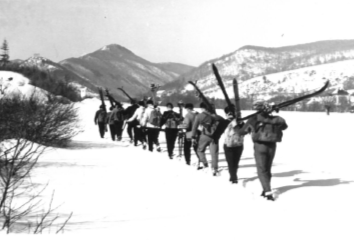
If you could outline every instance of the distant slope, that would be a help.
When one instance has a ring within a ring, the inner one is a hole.
[[[186,69],[183,64],[176,65],[172,63],[170,66],[152,63],[136,55],[128,49],[116,44],[112,44],[104,47],[96,51],[77,58],[71,58],[61,61],[60,64],[74,73],[90,81],[96,85],[106,87],[112,90],[112,93],[116,94],[120,93],[115,89],[118,87],[123,87],[130,95],[135,96],[147,92],[150,88],[150,84],[156,84],[165,85],[180,75],[176,72]]]
[[[174,73],[180,75],[184,74],[190,71],[195,68],[195,67],[183,64],[178,63],[174,63],[170,62],[171,63],[155,63],[155,65],[166,71],[169,71]]]
[[[198,80],[198,84],[202,90],[212,95],[212,92],[218,94],[219,89],[216,83],[215,77],[212,71],[211,64],[215,63],[223,80],[230,85],[232,79],[237,78],[240,83],[246,84],[253,78],[265,76],[269,79],[269,75],[283,72],[283,74],[291,74],[291,71],[296,69],[313,67],[325,64],[333,64],[337,62],[354,59],[354,40],[335,40],[333,41],[324,41],[277,48],[270,48],[254,46],[245,46],[231,53],[204,63],[198,67],[184,74],[163,88],[167,91],[175,91],[184,89],[187,84],[188,80]],[[325,78],[325,74],[322,70],[317,72],[315,67],[314,71],[320,78],[322,71]],[[344,77],[353,76],[347,69]],[[261,88],[264,84],[261,79],[257,88]],[[252,87],[248,87],[248,90],[253,91]],[[281,81],[289,75],[284,75]],[[340,70],[336,71],[340,74]],[[344,79],[341,83],[345,83]],[[339,67],[336,69],[343,69]]]
[[[46,58],[38,56],[34,56],[36,57],[31,57],[26,60],[22,61],[21,60],[17,61],[16,62],[22,66],[33,66],[39,68],[39,69],[50,73],[50,74],[58,79],[67,80],[71,82],[75,83],[84,87],[86,87],[92,91],[96,91],[96,89],[95,85],[88,80],[74,73],[70,70],[58,63],[56,63]]]

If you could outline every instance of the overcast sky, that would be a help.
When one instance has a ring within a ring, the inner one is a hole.
[[[177,62],[197,66],[203,62],[223,55],[232,52],[245,45],[254,45],[272,47],[283,46],[329,39],[354,39],[354,1],[328,0],[319,1],[313,0],[162,0],[0,0],[0,42],[6,38],[10,48],[10,59],[26,59],[36,53],[57,62],[67,58],[80,56],[94,51],[106,45],[114,43],[122,45],[136,54],[152,62]]]

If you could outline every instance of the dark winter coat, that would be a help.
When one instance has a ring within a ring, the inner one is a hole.
[[[162,116],[160,126],[162,126],[166,124],[166,128],[177,128],[181,120],[181,118],[180,114],[177,113],[172,110],[168,110],[170,111],[165,111]],[[176,126],[174,127],[169,126],[169,122],[171,121],[175,121],[176,122]]]
[[[124,114],[125,115],[125,119],[129,119],[133,116],[135,112],[139,107],[139,106],[140,105],[134,104],[130,106],[125,109]]]
[[[286,129],[288,127],[285,121],[282,117],[278,116],[273,116],[265,113],[263,114],[259,114],[249,119],[239,132],[244,135],[248,133],[252,133],[252,138],[253,142],[266,142],[264,141],[260,141],[259,138],[259,134],[261,130],[265,132],[265,135],[268,131],[270,134],[278,134],[277,141],[273,141],[276,142],[280,142],[282,139],[282,131]],[[274,126],[264,127],[264,125],[269,125],[270,122]],[[276,132],[274,133],[274,131],[278,131]]]
[[[96,113],[95,115],[94,122],[97,123],[99,122],[100,123],[104,122],[105,124],[106,120],[107,114],[105,110],[101,109],[99,109]]]
[[[206,119],[212,117],[214,120],[219,122],[219,123],[216,130],[214,135],[212,138],[217,142],[225,130],[228,125],[230,121],[226,120],[222,117],[218,115],[213,114],[213,115],[206,111],[203,112],[197,115],[193,124],[192,131],[192,137],[195,138],[197,137],[198,132],[198,128],[202,128],[200,129],[203,135],[204,133],[204,132],[202,124]]]

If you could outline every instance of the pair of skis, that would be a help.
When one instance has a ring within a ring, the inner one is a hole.
[[[103,109],[106,113],[107,111],[106,106],[104,100],[103,88],[99,87],[97,87],[100,97],[101,101],[101,107],[103,107]]]
[[[224,85],[217,68],[213,63],[212,68],[215,76],[217,80],[219,86],[223,93],[228,106],[230,110],[234,109],[233,113],[237,121],[243,121],[248,119],[264,111],[261,110],[242,118],[241,115],[240,100],[237,80],[235,78],[233,81],[233,88],[235,96],[235,105],[232,104],[230,98],[229,98]],[[271,111],[275,111],[277,112],[282,108],[292,105],[301,101],[318,95],[325,91],[329,85],[329,80],[327,80],[324,86],[318,90],[312,93],[299,97],[283,102],[278,104],[272,105]],[[198,93],[200,98],[207,104],[210,111],[215,113],[215,109],[213,109],[211,104],[209,103],[207,99],[200,90],[195,83],[189,81],[190,84],[194,86]]]

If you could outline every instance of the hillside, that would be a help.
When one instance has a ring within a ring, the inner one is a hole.
[[[118,95],[117,87],[122,87],[130,94],[134,96],[147,92],[150,88],[150,84],[157,84],[164,85],[168,83],[179,76],[179,72],[186,71],[186,67],[190,67],[180,64],[156,64],[148,61],[136,55],[131,51],[117,44],[111,44],[93,52],[77,58],[71,58],[61,61],[60,64],[74,73],[88,80],[97,85],[112,89],[112,93]]]
[[[155,63],[155,65],[166,71],[169,71],[174,73],[178,75],[181,75],[186,73],[190,71],[195,68],[195,67],[183,64],[178,63],[174,63],[170,62],[168,63]]]
[[[95,92],[96,88],[94,84],[90,81],[74,73],[60,64],[54,62],[49,59],[39,56],[34,56],[22,61],[15,61],[22,66],[33,67],[35,67],[45,72],[47,72],[52,76],[59,80],[65,80],[72,83],[76,84],[79,87],[86,87],[91,91]]]
[[[215,63],[224,82],[229,86],[233,78],[237,78],[239,83],[243,85],[240,89],[241,94],[247,94],[251,93],[256,94],[260,91],[264,94],[268,94],[273,93],[276,88],[266,81],[271,81],[277,84],[280,89],[279,93],[292,93],[296,91],[305,91],[311,89],[311,85],[306,83],[299,89],[295,83],[290,86],[285,82],[295,78],[299,82],[307,76],[307,80],[311,77],[317,79],[332,76],[336,85],[341,85],[347,81],[350,77],[354,76],[354,72],[345,65],[336,65],[336,63],[344,61],[351,61],[354,57],[354,40],[337,40],[335,41],[323,41],[306,44],[276,48],[270,48],[254,46],[245,46],[231,53],[204,63],[197,68],[183,75],[168,85],[163,88],[167,91],[176,91],[186,87],[188,80],[198,80],[198,84],[202,90],[211,96],[219,97],[221,95],[216,83],[215,77],[212,71],[211,64]],[[327,64],[326,69],[322,69],[321,65]],[[330,68],[332,74],[325,70]],[[306,73],[307,75],[301,75],[298,73]],[[296,71],[299,69],[306,69],[302,70]],[[266,75],[266,79],[262,78]]]

